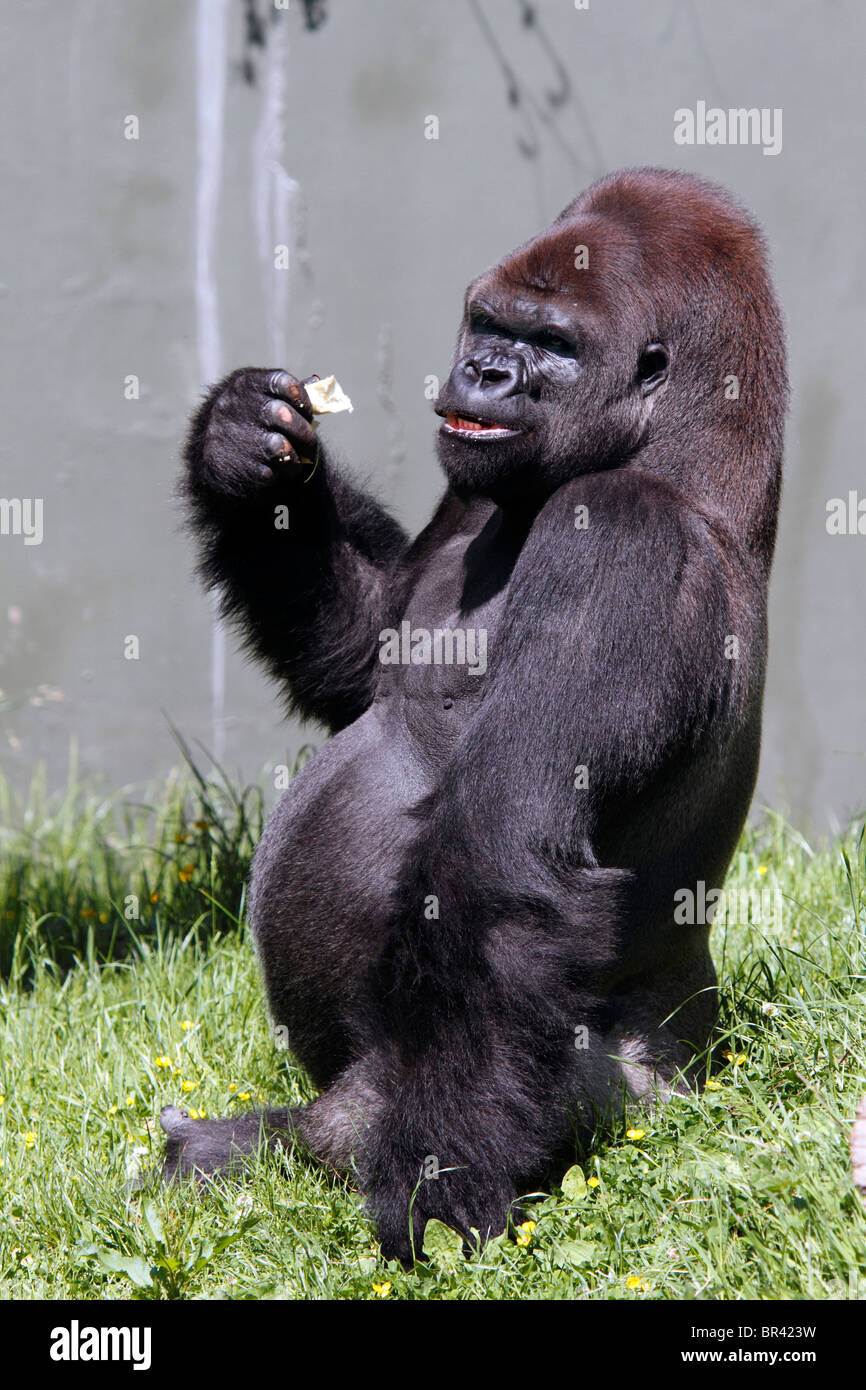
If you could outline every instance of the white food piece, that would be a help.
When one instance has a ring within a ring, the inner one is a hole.
[[[333,374],[322,379],[305,384],[305,389],[314,413],[319,414],[337,413],[345,411],[352,412],[353,406],[351,401],[337,381]]]

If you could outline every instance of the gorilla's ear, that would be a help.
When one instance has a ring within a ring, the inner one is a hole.
[[[652,392],[667,379],[669,367],[669,355],[665,346],[660,343],[655,342],[645,345],[639,356],[637,366],[637,382],[642,395],[648,395]]]

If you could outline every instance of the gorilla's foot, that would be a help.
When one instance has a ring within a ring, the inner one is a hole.
[[[161,1180],[167,1184],[179,1177],[193,1175],[201,1181],[221,1172],[238,1173],[250,1157],[266,1146],[278,1150],[290,1140],[294,1132],[293,1114],[286,1110],[271,1110],[247,1113],[229,1118],[210,1120],[195,1120],[185,1111],[173,1106],[165,1106],[160,1113],[160,1123],[168,1139]]]

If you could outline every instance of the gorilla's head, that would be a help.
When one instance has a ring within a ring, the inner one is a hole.
[[[452,370],[434,406],[443,421],[438,434],[438,454],[449,481],[458,491],[485,495],[500,503],[549,493],[571,477],[637,460],[680,483],[685,475],[706,500],[728,485],[730,469],[744,466],[744,391],[756,437],[779,453],[786,388],[783,357],[765,345],[783,341],[781,323],[766,270],[760,232],[724,191],[687,174],[640,168],[615,174],[590,187],[546,230],[479,277],[468,289]],[[768,487],[779,463],[769,458],[756,469]],[[709,453],[721,451],[738,458],[715,462],[719,477],[711,477]]]

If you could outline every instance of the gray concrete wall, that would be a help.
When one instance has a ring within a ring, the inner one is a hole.
[[[2,35],[2,496],[45,499],[42,544],[0,536],[0,762],[22,784],[39,758],[60,784],[74,734],[84,772],[103,772],[109,785],[143,780],[177,760],[167,716],[191,739],[222,746],[227,766],[253,777],[267,761],[286,761],[313,732],[285,724],[265,680],[233,651],[215,649],[209,604],[196,587],[172,492],[185,419],[206,377],[246,362],[338,374],[357,410],[328,424],[329,437],[413,529],[423,525],[440,488],[424,377],[447,370],[464,285],[475,273],[542,226],[592,178],[623,165],[649,163],[689,168],[728,185],[765,224],[789,327],[793,395],[781,531],[773,586],[764,754],[758,797],[821,829],[863,806],[866,771],[864,591],[866,536],[828,536],[826,499],[866,487],[862,443],[865,192],[862,174],[862,57],[866,12],[858,0],[594,1],[582,12],[569,0],[536,0],[537,25],[526,28],[515,0],[330,0],[317,30],[305,30],[300,0],[270,25],[267,49],[253,49],[257,83],[243,81],[244,32],[241,0],[67,0],[6,7]],[[673,111],[696,104],[783,108],[783,151],[769,158],[756,147],[675,145]],[[272,245],[289,245],[290,270],[272,269]],[[124,637],[139,637],[140,660],[124,659]],[[439,140],[424,139],[425,116],[439,117]],[[139,117],[139,139],[123,138],[126,116]],[[140,399],[124,399],[127,376],[140,378]]]

